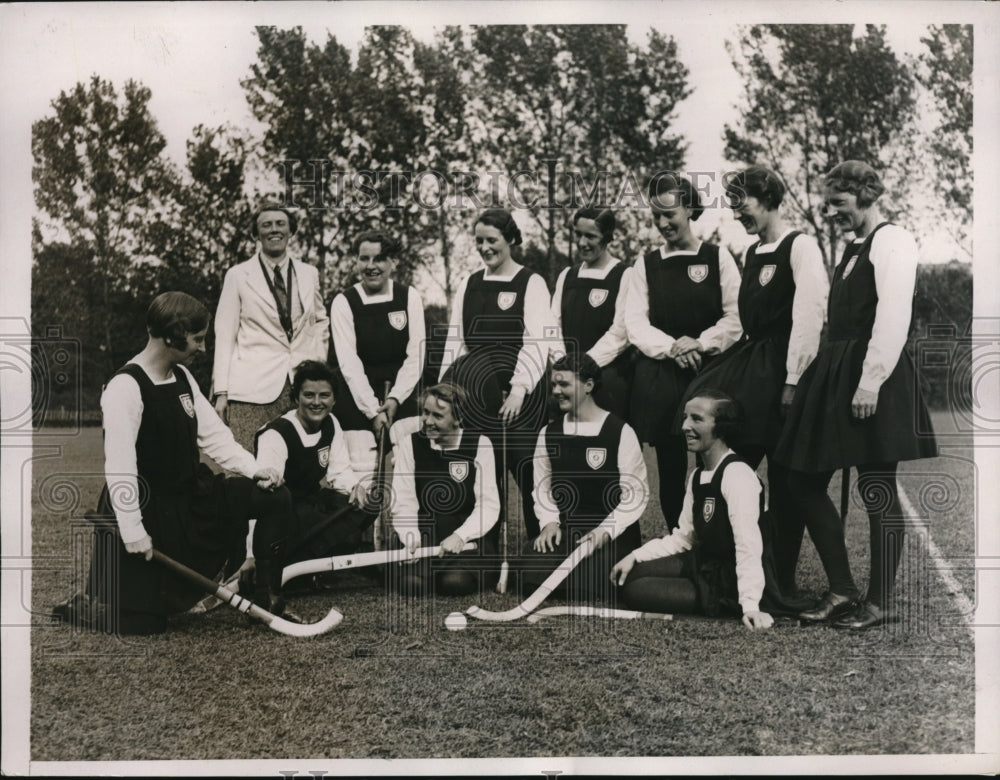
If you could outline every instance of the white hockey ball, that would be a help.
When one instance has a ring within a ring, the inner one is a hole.
[[[468,622],[466,616],[460,612],[451,612],[445,619],[445,627],[450,631],[460,631],[466,629]]]

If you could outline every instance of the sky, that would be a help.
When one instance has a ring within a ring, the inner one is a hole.
[[[419,38],[430,42],[436,29],[446,23],[498,22],[497,3],[435,5],[436,13],[389,13],[390,4],[375,2],[361,4],[218,4],[180,5],[134,4],[126,7],[99,3],[78,5],[23,6],[20,21],[26,33],[13,40],[17,60],[31,60],[34,66],[19,73],[24,90],[14,112],[27,125],[50,112],[50,102],[61,92],[96,73],[120,87],[129,77],[139,80],[152,90],[150,108],[168,142],[167,153],[179,165],[184,163],[186,142],[197,123],[212,126],[227,123],[252,130],[261,128],[249,111],[240,82],[249,75],[250,65],[256,58],[255,24],[301,25],[312,41],[322,43],[329,32],[355,54],[366,24],[401,23]],[[548,3],[533,6],[524,21],[627,22],[629,37],[643,45],[651,25],[676,38],[681,61],[689,68],[693,94],[680,104],[674,129],[689,141],[688,166],[691,170],[721,172],[728,168],[723,155],[722,126],[737,121],[741,86],[725,48],[725,40],[737,37],[734,21],[758,21],[758,15],[745,13],[756,4],[743,4],[739,13],[730,13],[726,4],[703,4],[694,15],[685,3],[659,2],[610,5],[603,3]],[[915,54],[921,47],[919,37],[926,33],[926,21],[911,14],[885,13],[890,44],[900,53]],[[751,241],[729,214],[709,209],[697,227],[707,235],[720,223],[726,243],[742,246]],[[953,247],[933,244],[925,248],[925,261],[945,259],[954,253]],[[525,4],[506,4],[517,10],[530,8]],[[122,12],[135,6],[143,8],[142,13]]]
[[[238,82],[249,74],[250,63],[255,60],[257,41],[252,26],[262,22],[303,27],[311,40],[321,43],[329,33],[355,53],[367,23],[392,21],[376,13],[363,19],[355,8],[339,4],[301,14],[283,13],[274,8],[263,14],[224,14],[213,4],[185,13],[180,24],[174,12],[145,14],[139,20],[99,3],[74,9],[71,15],[56,10],[28,15],[26,21],[34,31],[19,42],[34,55],[34,67],[21,75],[25,88],[24,117],[40,118],[58,92],[96,73],[121,85],[127,77],[140,80],[153,90],[152,110],[168,140],[168,151],[175,160],[183,161],[184,143],[196,123],[253,122]],[[678,24],[663,12],[629,24],[629,36],[637,43],[643,43],[648,29],[654,26],[678,40],[680,58],[690,70],[694,94],[682,105],[677,126],[691,141],[693,157],[722,161],[719,133],[703,133],[705,116],[732,118],[740,87],[724,45],[725,37],[733,37],[734,28],[711,17],[696,24]],[[927,25],[897,18],[888,30],[890,43],[897,51],[912,53],[920,48],[919,40]],[[442,23],[405,15],[398,20],[422,40],[430,40]],[[467,21],[468,13],[443,22]]]

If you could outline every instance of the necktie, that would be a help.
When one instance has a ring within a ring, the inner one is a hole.
[[[274,281],[275,295],[278,307],[279,319],[289,339],[291,339],[293,330],[289,308],[289,302],[288,289],[280,268],[275,268],[274,277]]]
[[[287,293],[286,284],[281,272],[281,268],[275,268],[275,288],[283,300]]]

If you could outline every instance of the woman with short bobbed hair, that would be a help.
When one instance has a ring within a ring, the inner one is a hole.
[[[746,627],[753,630],[768,629],[773,623],[773,615],[796,612],[801,606],[783,594],[774,577],[768,525],[763,519],[763,488],[754,470],[733,451],[728,443],[736,438],[745,417],[739,403],[723,392],[707,387],[686,402],[683,413],[683,425],[688,451],[698,454],[700,463],[688,480],[678,526],[662,538],[653,539],[621,559],[611,570],[611,580],[621,586],[624,603],[635,610],[671,613],[739,616]]]
[[[533,481],[531,460],[537,435],[545,420],[545,388],[541,385],[555,328],[551,320],[549,291],[541,276],[518,263],[513,254],[522,242],[521,232],[511,212],[498,208],[485,211],[474,222],[474,242],[485,267],[473,273],[461,282],[454,298],[440,376],[461,386],[469,396],[464,419],[465,429],[486,435],[494,446],[498,472],[505,459],[500,445],[506,433],[506,463],[520,490],[526,530],[534,538],[539,531],[531,497]],[[505,484],[506,476],[498,473],[498,483]]]
[[[836,628],[867,629],[892,620],[890,601],[901,552],[903,518],[896,478],[898,461],[936,456],[936,445],[911,358],[904,348],[911,319],[918,253],[916,242],[908,231],[885,220],[877,201],[885,189],[876,171],[866,163],[851,160],[835,166],[824,179],[826,214],[842,231],[854,234],[835,270],[829,297],[827,335],[816,357],[801,378],[774,458],[791,469],[790,492],[803,514],[829,580],[829,591],[802,618],[815,622],[831,620]],[[869,517],[871,564],[868,593],[862,602],[851,574],[841,521],[826,489],[835,470],[853,466],[858,470],[858,487]]]
[[[240,565],[250,517],[256,518],[264,536],[278,533],[284,522],[283,506],[272,491],[283,481],[276,470],[258,467],[252,455],[239,445],[200,390],[187,365],[204,350],[210,314],[200,301],[178,290],[157,295],[147,310],[147,346],[114,374],[101,393],[105,482],[99,498],[87,589],[53,608],[53,616],[77,626],[127,635],[159,634],[167,629],[167,616],[189,609],[203,594],[152,561],[154,548],[207,576],[215,576],[228,559],[232,571]],[[266,594],[260,605],[280,615],[283,605],[269,603]],[[230,474],[212,473],[202,454]],[[271,549],[256,550],[263,560],[274,556]]]
[[[573,229],[579,263],[562,271],[557,280],[552,300],[552,314],[560,331],[561,345],[555,349],[566,354],[584,353],[592,357],[601,368],[601,383],[594,393],[597,404],[623,420],[627,419],[631,389],[631,366],[628,349],[629,344],[624,321],[628,279],[632,270],[609,253],[609,245],[613,240],[616,223],[614,212],[607,208],[584,207],[573,215]]]
[[[400,544],[412,551],[419,546],[440,546],[440,557],[401,564],[390,568],[391,579],[402,595],[469,595],[494,583],[497,579],[496,550],[489,533],[499,519],[500,503],[492,445],[485,436],[468,431],[463,425],[467,396],[463,389],[451,383],[440,383],[424,390],[418,402],[420,410],[420,429],[400,436],[396,446],[392,483],[394,500],[393,527]],[[463,550],[470,541],[478,546],[476,550]]]
[[[688,458],[684,439],[673,430],[673,422],[689,383],[717,355],[735,343],[741,336],[737,303],[741,274],[728,250],[695,237],[691,225],[704,211],[699,195],[689,180],[672,173],[655,175],[648,185],[649,203],[655,225],[666,243],[642,256],[634,265],[630,277],[625,318],[628,339],[641,353],[636,364],[630,407],[629,419],[641,441],[651,444],[656,450],[661,508],[668,525],[674,528],[684,497]]]
[[[745,410],[746,420],[739,437],[728,442],[755,470],[766,455],[768,462],[769,510],[776,526],[774,544],[778,579],[785,592],[795,593],[795,569],[804,529],[804,516],[789,505],[787,472],[772,456],[799,379],[816,354],[823,324],[829,285],[819,246],[813,238],[788,226],[779,209],[785,194],[785,185],[774,171],[756,164],[731,176],[725,189],[736,218],[757,241],[745,251],[738,305],[744,337],[691,382],[686,398],[693,397],[706,388],[718,388],[733,397]],[[678,414],[674,427],[680,431],[681,418]]]

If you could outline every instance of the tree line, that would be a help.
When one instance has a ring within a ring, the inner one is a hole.
[[[516,206],[528,239],[521,260],[553,284],[561,269],[574,261],[568,221],[577,206],[640,197],[647,177],[660,170],[685,171],[689,146],[674,125],[691,90],[711,86],[692,83],[673,37],[651,29],[641,46],[629,41],[624,25],[445,27],[425,43],[400,26],[369,27],[355,56],[331,34],[321,44],[309,41],[302,29],[257,28],[257,55],[240,87],[263,130],[259,136],[231,125],[194,127],[182,168],[169,161],[146,86],[129,80],[120,89],[98,75],[55,96],[49,114],[32,125],[34,197],[32,290],[33,328],[61,325],[66,336],[79,340],[84,406],[95,406],[102,382],[144,343],[144,310],[156,292],[175,288],[195,294],[214,311],[226,269],[251,255],[250,213],[265,192],[292,201],[304,213],[296,243],[304,258],[319,268],[328,300],[351,282],[350,237],[375,224],[395,230],[404,241],[398,276],[436,290],[449,303],[460,279],[477,264],[467,232],[483,199]],[[735,168],[755,162],[774,168],[787,180],[792,221],[818,237],[829,269],[836,263],[839,237],[822,214],[820,176],[843,158],[866,159],[887,172],[889,210],[906,218],[914,193],[931,186],[941,194],[934,224],[968,247],[971,224],[972,27],[956,25],[929,26],[920,55],[903,57],[891,50],[883,27],[842,25],[757,25],[741,28],[727,46],[743,89],[738,121],[721,129],[727,159]],[[657,241],[644,209],[622,208],[614,254],[628,261]],[[929,132],[919,121],[927,104],[940,120]],[[208,364],[198,376],[207,388]]]

